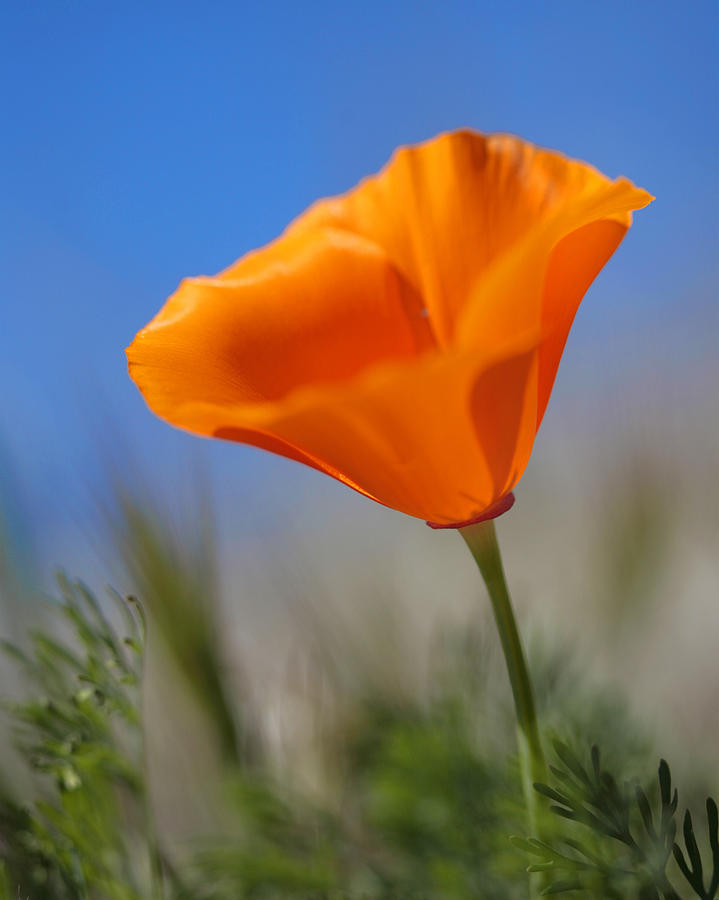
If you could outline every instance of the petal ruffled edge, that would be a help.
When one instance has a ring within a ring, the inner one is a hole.
[[[306,385],[340,383],[381,361],[411,358],[435,346],[420,300],[379,247],[359,236],[327,228],[286,236],[236,267],[232,275],[186,279],[153,320],[136,337],[127,351],[130,374],[153,410],[173,423],[175,408],[193,400],[225,404],[262,403],[278,400]]]

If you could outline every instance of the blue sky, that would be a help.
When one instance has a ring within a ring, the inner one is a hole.
[[[204,3],[58,2],[5,3],[0,14],[0,122],[0,376],[4,388],[0,414],[0,468],[6,468],[6,492],[22,494],[32,518],[62,529],[66,516],[83,516],[83,489],[102,477],[102,447],[108,444],[132,450],[145,470],[169,478],[198,442],[153,419],[127,377],[123,349],[185,275],[216,272],[247,250],[272,238],[313,199],[345,189],[384,163],[396,146],[460,126],[511,132],[592,162],[609,175],[625,174],[656,195],[589,296],[572,337],[577,352],[592,352],[604,334],[615,349],[612,365],[629,365],[641,345],[666,343],[667,355],[691,359],[717,343],[716,261],[719,242],[717,164],[719,153],[718,8],[715,2],[482,2]],[[203,445],[212,467],[240,491],[293,470],[245,448]]]

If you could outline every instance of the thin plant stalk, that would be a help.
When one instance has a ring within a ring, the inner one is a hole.
[[[534,783],[546,781],[546,766],[538,727],[533,690],[525,656],[515,618],[503,568],[493,520],[463,527],[459,529],[477,564],[488,590],[503,650],[515,705],[521,774],[531,834],[538,835],[538,823],[537,794],[533,787]]]

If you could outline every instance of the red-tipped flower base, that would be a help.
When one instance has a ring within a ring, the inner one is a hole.
[[[447,524],[443,524],[427,521],[427,525],[433,529],[457,529],[476,524],[493,519],[508,511],[515,504],[515,498],[514,494],[510,492],[499,500],[493,504],[482,513],[476,517],[460,522]]]

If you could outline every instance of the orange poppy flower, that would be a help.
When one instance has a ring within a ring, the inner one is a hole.
[[[250,253],[216,276],[187,279],[127,350],[130,372],[152,410],[172,424],[196,433],[252,444],[317,468],[384,505],[447,528],[493,515],[511,505],[511,493],[524,471],[546,407],[566,338],[580,300],[631,224],[631,213],[653,199],[626,179],[610,180],[591,167],[507,135],[484,136],[464,129],[396,152],[386,168],[344,195],[317,202],[265,248]]]

